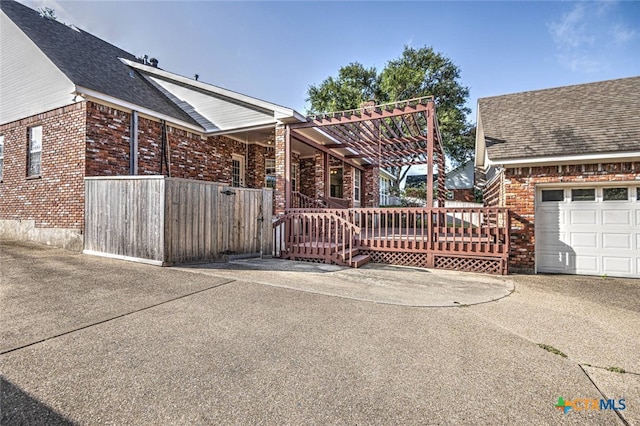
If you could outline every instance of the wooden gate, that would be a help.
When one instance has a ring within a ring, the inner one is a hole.
[[[271,218],[272,214],[272,190],[236,188],[221,184],[157,176],[148,177],[91,178],[85,179],[85,252],[135,260],[164,265],[218,260],[230,256],[271,254],[272,248]]]

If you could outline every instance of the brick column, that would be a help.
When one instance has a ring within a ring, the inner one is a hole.
[[[281,124],[278,124],[275,129],[275,155],[276,177],[276,188],[274,194],[274,201],[275,211],[277,215],[283,214],[285,209],[285,165],[286,161],[285,146],[285,126]]]
[[[325,187],[325,173],[328,173],[329,171],[325,169],[324,163],[324,159],[325,153],[317,151],[314,158],[314,169],[315,167],[314,180],[315,192],[314,197],[317,199],[329,196],[328,191]]]
[[[380,186],[379,173],[379,167],[372,167],[370,168],[366,168],[363,174],[363,196],[362,205],[365,207],[379,207],[380,203],[380,191],[379,184]]]

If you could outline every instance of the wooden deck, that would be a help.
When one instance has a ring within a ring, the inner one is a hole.
[[[348,264],[354,255],[367,255],[375,262],[428,267],[434,267],[504,274],[508,273],[507,264],[509,249],[509,215],[507,209],[463,208],[414,208],[378,209],[292,209],[277,222],[274,243],[276,247],[276,256],[293,259],[314,259],[328,263]],[[352,250],[351,256],[339,258],[335,253]]]

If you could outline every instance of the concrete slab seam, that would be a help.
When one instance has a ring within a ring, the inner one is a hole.
[[[495,302],[510,296],[515,290],[515,284],[511,282],[513,286],[508,293],[495,299],[478,302],[461,304],[454,302],[450,305],[426,305],[412,304],[393,302],[387,302],[372,300],[368,300],[363,298],[343,295],[337,295],[332,293],[313,290],[309,290],[291,286],[261,282],[249,281],[241,281],[244,282],[259,285],[263,285],[271,287],[303,292],[318,295],[343,299],[352,300],[380,305],[405,307],[412,308],[431,308],[435,309],[444,308],[462,308]],[[200,272],[191,271],[195,274]]]
[[[117,315],[112,317],[88,324],[47,337],[16,347],[0,351],[0,355],[4,355],[13,352],[51,340],[79,331],[112,321],[121,318],[150,309],[188,297],[238,281],[236,280],[229,280],[209,287],[185,294],[157,303]]]
[[[583,367],[583,365],[579,363],[577,363],[579,367],[581,370],[596,389],[602,396],[605,400],[608,400],[608,398],[605,394],[598,386],[595,382]],[[618,410],[614,410],[614,412],[619,418],[625,426],[630,426],[630,424]]]

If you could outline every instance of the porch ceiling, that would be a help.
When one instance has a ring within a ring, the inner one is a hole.
[[[332,139],[333,143],[325,143],[324,147],[339,151],[344,157],[384,168],[423,164],[429,163],[428,145],[429,137],[433,137],[435,156],[443,153],[440,134],[438,129],[433,97],[423,97],[404,101],[379,105],[366,106],[360,109],[323,114],[308,117],[309,122],[290,125],[293,136],[297,133],[302,134],[305,129],[314,128],[326,134]]]

